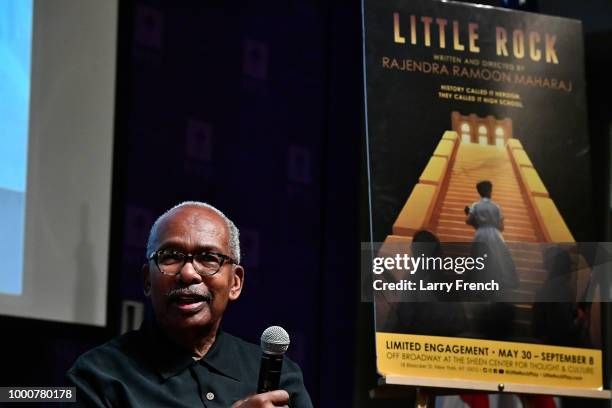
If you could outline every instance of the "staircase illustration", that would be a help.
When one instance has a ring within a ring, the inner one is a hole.
[[[508,119],[499,121],[492,117],[480,118],[475,115],[463,116],[454,111],[451,117],[454,130],[445,132],[421,176],[393,225],[393,233],[384,241],[391,243],[410,243],[415,232],[425,229],[434,233],[442,243],[471,242],[474,236],[474,228],[466,224],[465,208],[480,199],[475,186],[481,180],[490,180],[493,186],[492,201],[499,206],[504,216],[505,229],[502,233],[513,257],[520,283],[514,294],[521,301],[514,304],[515,315],[513,332],[518,336],[529,337],[531,332],[532,304],[537,290],[547,277],[542,258],[542,246],[533,243],[564,243],[575,242],[573,237],[519,140],[512,137],[512,122]],[[474,319],[475,304],[465,303],[468,320]]]
[[[527,202],[523,199],[517,177],[510,161],[506,150],[494,146],[466,143],[460,145],[458,149],[455,164],[451,170],[448,186],[445,196],[440,199],[442,203],[438,217],[433,223],[433,230],[442,242],[456,242],[471,241],[474,234],[474,229],[465,223],[464,207],[480,199],[475,188],[477,182],[483,180],[490,180],[494,186],[493,195],[493,201],[499,205],[505,215],[505,228],[503,235],[507,241],[528,242],[537,242],[537,232],[531,219]]]

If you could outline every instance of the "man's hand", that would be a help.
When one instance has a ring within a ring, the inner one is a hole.
[[[284,408],[288,408],[289,398],[289,394],[284,390],[276,390],[269,392],[253,395],[234,403],[231,408],[274,408],[279,407]]]

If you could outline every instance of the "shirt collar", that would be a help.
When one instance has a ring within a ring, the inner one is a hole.
[[[207,366],[222,375],[241,381],[239,366],[231,361],[231,357],[237,355],[236,345],[232,336],[226,334],[220,329],[218,330],[215,341],[205,356],[199,361],[193,359],[191,353],[178,346],[167,337],[161,330],[154,319],[143,321],[141,331],[149,345],[149,357],[156,370],[164,381],[171,377],[176,375],[195,364],[202,364]]]
[[[195,363],[189,352],[181,348],[173,342],[162,332],[154,318],[149,320],[144,321],[140,330],[148,347],[148,356],[149,360],[155,369],[164,381],[173,376],[183,371]]]
[[[233,336],[227,334],[220,329],[219,329],[217,333],[215,341],[207,353],[201,361],[204,364],[223,375],[227,376],[239,381],[241,380],[241,371],[239,366],[235,360],[240,354],[235,340]]]

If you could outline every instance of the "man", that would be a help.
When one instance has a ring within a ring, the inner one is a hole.
[[[83,406],[160,407],[190,406],[246,408],[265,407],[313,407],[304,387],[300,368],[285,357],[281,378],[280,390],[254,395],[256,391],[261,351],[259,347],[245,342],[220,330],[222,317],[228,303],[238,299],[243,287],[245,272],[240,263],[239,232],[235,225],[221,212],[208,204],[197,202],[186,202],[176,206],[158,218],[151,230],[147,245],[147,262],[143,267],[145,295],[151,299],[155,318],[146,321],[140,330],[128,333],[82,355],[68,372],[68,378],[77,388],[77,399]]]

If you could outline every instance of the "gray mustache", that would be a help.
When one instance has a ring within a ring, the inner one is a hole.
[[[199,299],[208,303],[212,302],[214,296],[210,292],[206,292],[194,289],[195,288],[175,288],[168,291],[166,295],[169,301],[176,301],[183,297],[191,297]]]

